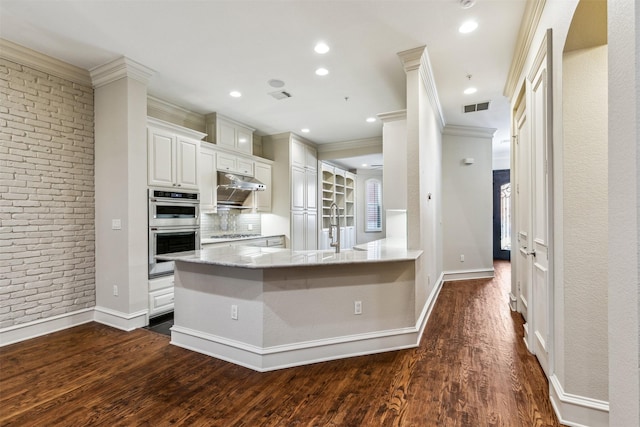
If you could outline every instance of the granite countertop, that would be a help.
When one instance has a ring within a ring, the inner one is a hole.
[[[420,250],[411,250],[395,246],[388,246],[383,243],[373,244],[370,250],[344,250],[337,254],[333,250],[290,251],[290,249],[278,248],[237,246],[228,246],[208,248],[200,250],[161,255],[155,257],[161,260],[178,261],[234,267],[257,269],[323,265],[374,263],[417,260],[424,252]]]
[[[210,236],[201,238],[201,245],[220,243],[240,241],[243,240],[247,240],[280,237],[284,237],[281,234],[275,235],[245,234],[233,236],[227,236],[223,235],[219,236]]]

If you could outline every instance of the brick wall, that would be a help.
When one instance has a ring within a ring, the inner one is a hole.
[[[93,88],[85,86],[0,58],[0,328],[7,327],[95,306],[94,183],[94,125]]]

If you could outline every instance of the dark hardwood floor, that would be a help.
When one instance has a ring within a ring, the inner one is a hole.
[[[509,262],[496,262],[496,279],[445,283],[418,348],[329,362],[266,373],[260,373],[170,345],[167,336],[143,328],[128,333],[94,323],[0,348],[0,426],[419,426],[559,426],[548,399],[548,385],[535,358],[528,353],[522,341],[522,319],[508,308]]]

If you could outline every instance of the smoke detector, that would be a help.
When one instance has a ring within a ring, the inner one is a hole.
[[[464,9],[466,9],[470,8],[475,5],[476,0],[460,0],[460,6]]]

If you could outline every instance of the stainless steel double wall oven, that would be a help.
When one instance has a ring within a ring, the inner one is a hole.
[[[148,244],[149,254],[149,278],[173,274],[174,262],[161,261],[155,260],[156,255],[200,249],[200,227],[199,192],[171,191],[159,189],[148,189],[148,210],[149,240]]]

